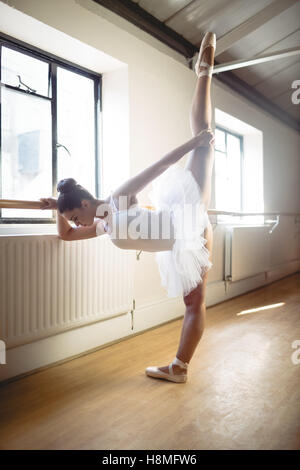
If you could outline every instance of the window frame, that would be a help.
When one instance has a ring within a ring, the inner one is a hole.
[[[227,147],[227,135],[229,134],[239,139],[240,143],[240,154],[241,158],[240,165],[240,202],[241,200],[240,209],[236,212],[244,212],[243,184],[244,174],[244,138],[242,134],[239,134],[229,129],[218,124],[216,124],[215,128],[225,133],[225,152],[218,150],[215,145],[215,151],[222,153],[226,155],[226,164],[228,156]],[[226,223],[222,220],[219,220],[222,215],[218,214],[218,223]],[[217,210],[222,210],[226,211],[230,209],[227,208],[220,208],[222,209],[217,208]],[[241,216],[236,220],[240,220],[242,216]],[[216,174],[215,176],[215,183],[216,181]],[[216,193],[215,195],[215,202],[216,200]],[[216,190],[216,184],[215,186],[215,192]],[[229,222],[225,222],[228,224]]]
[[[102,122],[101,118],[102,110],[102,74],[99,74],[55,55],[44,51],[36,47],[14,38],[3,33],[0,34],[0,124],[2,115],[1,110],[2,103],[1,96],[2,87],[5,88],[37,97],[51,102],[52,166],[52,197],[57,197],[57,193],[56,189],[57,183],[57,116],[57,67],[61,67],[93,80],[94,84],[94,119],[95,141],[95,168],[96,172],[95,183],[95,197],[99,199],[101,192],[101,176],[102,144]],[[6,47],[34,58],[49,64],[48,87],[48,97],[37,93],[32,93],[14,86],[2,83],[1,79],[2,47]],[[56,224],[56,211],[52,211],[52,217],[46,218],[6,218],[2,217],[2,208],[0,208],[0,224]],[[2,126],[0,129],[0,199],[3,198],[2,193]],[[40,197],[47,197],[42,195]]]

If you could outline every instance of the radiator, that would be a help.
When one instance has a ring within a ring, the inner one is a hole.
[[[54,235],[32,236],[0,236],[0,338],[5,341],[7,348],[23,344],[62,332],[68,329],[95,322],[125,313],[132,309],[133,299],[133,273],[135,252],[117,249],[106,234],[98,238],[67,242]]]
[[[230,227],[226,229],[225,240],[225,280],[236,281],[250,277],[268,270],[270,266],[270,235],[268,226],[241,226],[239,227]]]

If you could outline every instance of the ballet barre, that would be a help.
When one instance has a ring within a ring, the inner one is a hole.
[[[42,201],[38,201],[18,200],[4,199],[0,199],[0,208],[4,208],[13,209],[11,208],[18,209],[39,209],[43,206],[43,202]]]
[[[300,216],[300,213],[294,212],[245,212],[227,211],[212,209],[208,209],[207,212],[210,215],[217,215],[240,216],[295,216]],[[42,201],[28,200],[20,200],[4,199],[0,199],[0,208],[21,209],[41,209],[44,203]],[[146,208],[150,210],[156,210],[155,206],[147,204],[140,204],[140,206]],[[53,210],[52,208],[48,210]]]
[[[19,200],[4,199],[0,199],[0,208],[15,209],[41,209],[44,203],[41,201]],[[155,206],[145,204],[140,206],[151,210],[155,210]],[[47,210],[56,210],[52,208]]]
[[[208,209],[207,212],[210,216],[211,215],[250,216],[300,216],[300,213],[294,212],[245,212],[227,211],[212,209]],[[0,208],[21,209],[41,209],[44,203],[42,201],[30,200],[22,200],[4,199],[0,199]],[[156,210],[155,206],[147,204],[140,204],[140,206],[146,208],[150,210]],[[53,210],[52,208],[48,210]]]
[[[207,210],[208,215],[214,215],[237,216],[241,217],[248,216],[269,216],[276,217],[276,220],[268,220],[264,222],[273,223],[271,230],[269,231],[270,235],[276,228],[279,224],[280,220],[280,216],[285,216],[300,217],[300,213],[294,212],[245,212],[227,211],[212,209]],[[19,200],[5,199],[0,199],[0,208],[17,209],[41,209],[44,203],[41,201]],[[156,210],[155,206],[147,204],[140,204],[140,207],[155,211]],[[218,221],[213,222],[214,226],[213,229],[218,225]],[[50,210],[57,210],[52,208]],[[48,210],[46,208],[42,210]]]

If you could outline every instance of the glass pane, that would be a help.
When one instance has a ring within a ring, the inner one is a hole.
[[[52,156],[51,133],[51,105],[49,101],[3,88],[1,92],[2,96],[1,119],[2,123],[2,191],[1,198],[6,199],[37,200],[41,197],[48,197],[52,195]],[[2,209],[2,217],[13,218],[23,217],[38,218],[52,218],[52,212],[33,209]]]
[[[216,202],[216,208],[219,210],[227,210],[228,206],[228,186],[227,171],[226,154],[216,151],[215,154],[215,180]]]
[[[226,151],[225,138],[225,132],[220,130],[216,128],[215,131],[215,149],[220,151],[224,152]]]
[[[48,96],[48,79],[49,65],[45,62],[39,60],[27,55],[9,48],[3,47],[2,49],[1,72],[1,78],[2,82],[12,86],[19,87],[20,82],[18,76],[19,75],[22,82],[34,90],[38,94]],[[27,86],[21,85],[20,88],[26,90]]]
[[[228,186],[229,193],[228,194],[229,199],[228,206],[228,210],[237,211],[241,211],[241,160],[240,143],[240,139],[230,134],[227,134],[227,161],[228,181],[229,185]]]
[[[70,154],[62,147],[58,148],[57,176],[58,180],[71,177],[88,190],[91,194],[95,195],[95,135],[94,88],[94,84],[93,80],[61,68],[57,68],[57,93],[58,97],[57,104],[58,109],[57,120],[57,139],[58,143],[66,147]]]

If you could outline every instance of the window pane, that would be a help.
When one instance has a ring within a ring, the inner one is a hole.
[[[95,135],[94,88],[94,81],[85,77],[61,68],[57,68],[57,105],[58,109],[57,120],[57,139],[58,143],[66,147],[71,155],[62,147],[58,147],[57,180],[72,177],[95,196]]]
[[[4,47],[2,48],[1,71],[1,78],[2,82],[12,86],[18,87],[20,82],[19,81],[18,74],[21,78],[21,81],[34,90],[38,94],[48,96],[48,77],[49,65],[45,62],[39,60],[32,57],[9,48]],[[26,86],[22,85],[19,88],[26,90]]]
[[[1,115],[2,129],[2,191],[1,198],[6,199],[37,200],[41,197],[48,197],[52,195],[52,158],[51,135],[51,102],[7,89],[1,89],[2,99]],[[25,217],[36,218],[52,218],[52,212],[32,209],[2,209],[2,217],[9,218]]]
[[[228,206],[228,210],[237,211],[241,211],[241,160],[240,143],[240,139],[230,134],[227,134],[227,161],[228,181],[229,185],[228,187],[229,191],[228,193],[229,199]]]
[[[225,132],[220,130],[216,128],[215,131],[215,146],[216,150],[218,150],[224,152],[226,151],[225,138]]]
[[[216,208],[219,210],[227,210],[228,206],[228,190],[227,171],[226,154],[216,151],[215,154],[215,177],[216,199]]]

